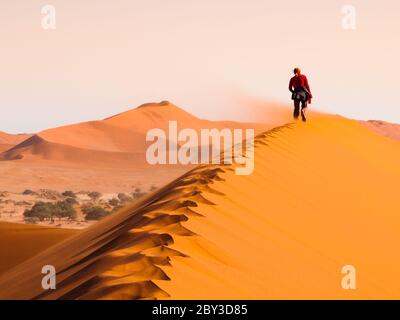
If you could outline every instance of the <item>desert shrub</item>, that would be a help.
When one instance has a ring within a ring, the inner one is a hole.
[[[31,209],[26,209],[23,214],[25,218],[36,218],[40,220],[41,221],[52,218],[53,207],[53,203],[39,201],[39,202],[35,203]]]
[[[119,193],[118,195],[118,199],[122,202],[127,202],[132,200],[132,198],[124,193]]]
[[[22,194],[25,195],[36,195],[38,194],[34,191],[30,189],[25,189],[27,190],[24,190]]]
[[[61,198],[61,194],[58,192],[54,190],[46,189],[40,189],[38,193],[38,195],[40,198],[52,200],[56,200],[60,198]]]
[[[150,190],[149,188],[150,192],[152,192],[158,189],[155,185],[151,185]]]
[[[85,219],[88,220],[100,220],[110,214],[110,212],[101,207],[96,206],[94,207],[87,207],[82,209],[82,210],[85,215]]]
[[[79,203],[78,202],[75,198],[73,198],[69,197],[64,200],[64,201],[68,203],[72,206]]]
[[[100,192],[94,191],[89,193],[88,194],[88,195],[93,201],[97,201],[102,195]]]
[[[61,218],[76,219],[77,215],[75,210],[70,202],[66,201],[58,201],[57,203],[53,204],[53,208],[52,215],[56,217]]]
[[[115,198],[111,199],[107,202],[110,204],[110,205],[114,207],[119,205],[120,204],[120,200]]]
[[[16,206],[28,206],[32,205],[32,203],[28,201],[18,201],[13,204]]]
[[[69,202],[65,201],[60,201],[56,203],[44,202],[40,201],[35,203],[31,209],[26,209],[23,214],[25,218],[36,218],[42,221],[49,219],[58,218],[63,218],[76,219],[76,211]]]
[[[69,191],[64,191],[62,194],[62,196],[70,198],[76,198],[76,196],[74,192],[72,191],[71,191],[67,190]]]

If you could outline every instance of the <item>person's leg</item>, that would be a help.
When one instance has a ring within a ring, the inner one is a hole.
[[[302,121],[306,122],[306,117],[307,105],[307,101],[302,101],[301,108],[301,113]]]
[[[300,110],[300,100],[294,100],[294,111],[293,115],[295,120],[297,120],[299,116]]]

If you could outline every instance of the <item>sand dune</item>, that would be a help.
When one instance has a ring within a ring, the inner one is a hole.
[[[4,151],[8,150],[13,147],[14,147],[14,145],[8,144],[0,144],[0,153]]]
[[[168,128],[168,121],[178,121],[178,128],[191,128],[198,130],[205,128],[236,128],[255,127],[258,131],[266,125],[254,124],[245,124],[234,122],[222,121],[218,122],[199,119],[176,106],[166,101],[159,103],[149,103],[103,120],[75,124],[42,131],[37,134],[43,140],[54,143],[83,149],[113,152],[143,153],[146,148],[146,135],[148,131],[153,128],[159,128],[165,130]]]
[[[4,222],[0,222],[0,274],[11,268],[43,251],[57,243],[76,233],[76,230],[50,228],[46,228],[33,225],[28,225],[16,224]]]
[[[0,160],[6,161],[15,160],[40,160],[40,159],[78,163],[91,166],[96,165],[113,165],[119,167],[126,165],[131,166],[140,164],[145,165],[145,151],[150,143],[146,142],[146,133],[153,128],[159,128],[167,131],[169,121],[177,121],[178,129],[189,128],[197,130],[209,128],[215,128],[219,129],[226,128],[254,128],[258,133],[269,127],[265,124],[242,123],[227,121],[211,121],[199,119],[167,101],[159,103],[149,103],[103,120],[86,122],[45,130],[38,133],[6,151],[0,154]]]
[[[100,165],[123,166],[131,166],[141,164],[145,164],[145,159],[143,152],[139,153],[117,152],[85,149],[47,141],[39,135],[35,135],[1,154],[0,155],[0,160],[19,160],[21,159],[34,161],[40,159],[79,164],[86,166]]]
[[[13,146],[20,143],[25,140],[32,136],[31,134],[10,134],[0,131],[0,145],[8,145]]]
[[[400,222],[398,198],[398,184],[400,180],[400,143],[377,135],[355,121],[333,116],[318,116],[306,124],[298,123],[276,128],[258,136],[256,140],[255,171],[251,176],[236,176],[232,166],[205,165],[197,167],[134,205],[126,208],[62,243],[56,245],[6,273],[0,279],[0,299],[165,299],[229,299],[233,298],[250,299],[365,299],[400,298],[400,257],[396,254],[400,240]],[[46,264],[54,265],[57,271],[57,290],[43,291],[40,286],[41,267]],[[350,264],[357,268],[357,290],[344,290],[341,286],[341,267]]]
[[[379,120],[371,120],[367,121],[361,121],[361,123],[377,133],[382,135],[396,140],[400,140],[400,125],[387,122]]]
[[[150,143],[146,141],[145,137],[149,129],[156,128],[167,129],[169,120],[177,120],[179,128],[193,128],[197,130],[208,128],[244,128],[253,127],[258,133],[272,126],[265,124],[240,123],[225,121],[216,122],[199,119],[167,101],[160,103],[149,103],[103,120],[80,123],[41,131],[16,145],[0,145],[0,174],[2,178],[0,182],[0,190],[20,192],[26,188],[33,189],[47,188],[61,190],[76,188],[75,191],[89,189],[107,192],[128,192],[133,191],[132,186],[145,185],[146,189],[151,186],[164,184],[188,170],[187,166],[176,165],[166,166],[149,166],[145,158],[145,152]]]
[[[11,149],[11,148],[27,139],[28,139],[33,135],[27,134],[11,134],[1,131],[0,132],[0,152],[7,151],[5,150]]]

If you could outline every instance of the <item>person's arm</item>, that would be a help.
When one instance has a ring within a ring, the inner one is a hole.
[[[289,84],[289,91],[293,93],[295,91],[292,89],[293,85],[293,78],[291,78]]]
[[[308,80],[306,76],[304,76],[305,84],[306,89],[307,89],[310,94],[310,98],[312,98],[312,95],[311,90],[309,85]]]

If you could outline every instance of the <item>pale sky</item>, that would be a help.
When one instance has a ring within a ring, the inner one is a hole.
[[[360,119],[380,119],[400,123],[400,105],[398,96],[400,44],[400,2],[396,0],[343,1],[333,0],[272,1],[262,0],[52,0],[45,1],[26,0],[1,0],[0,10],[1,67],[0,78],[1,90],[0,99],[1,107],[0,130],[10,132],[34,132],[50,127],[87,120],[100,119],[137,106],[145,102],[167,100],[202,118],[238,120],[251,120],[234,100],[239,96],[291,103],[287,86],[293,67],[299,66],[308,77],[314,95],[313,108]],[[44,30],[41,25],[41,7],[48,3],[56,8],[56,30]],[[356,8],[356,30],[344,30],[341,24],[343,16],[341,9],[346,3]]]

